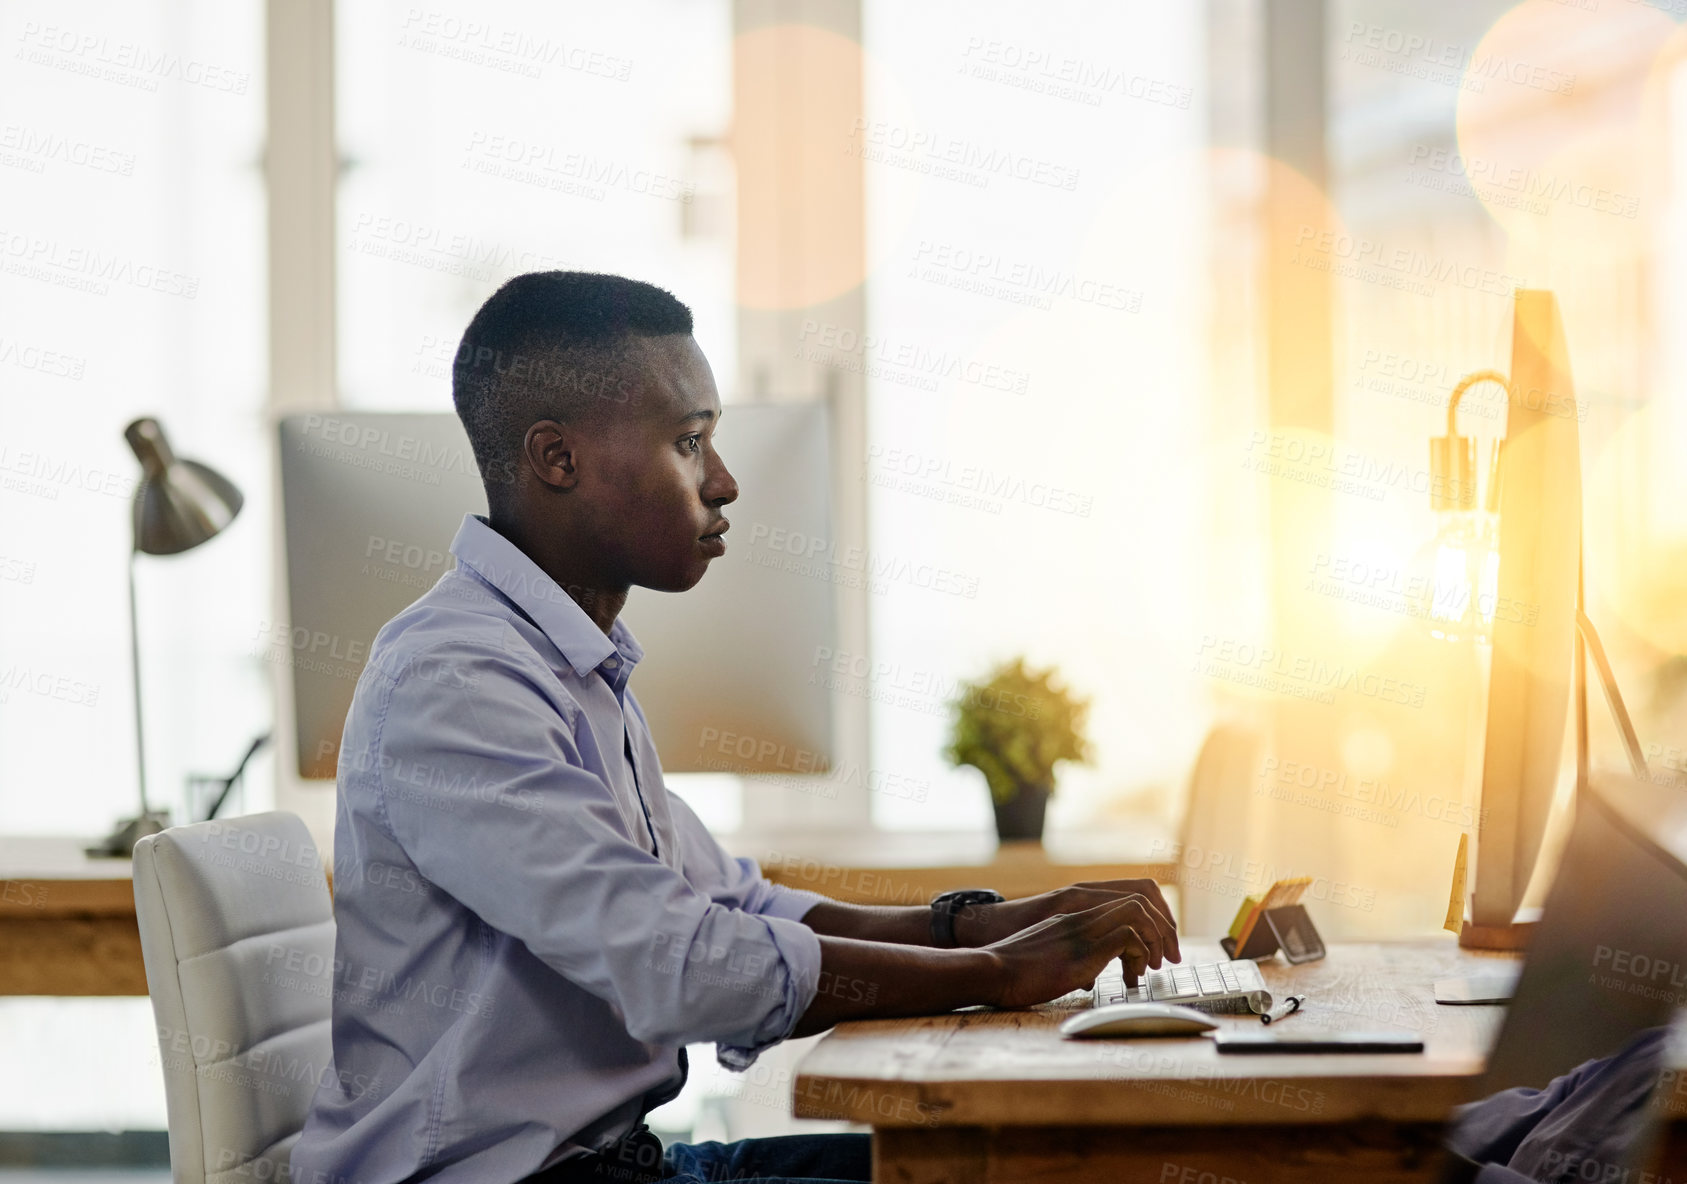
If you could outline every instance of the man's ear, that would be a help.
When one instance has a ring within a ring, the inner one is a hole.
[[[578,434],[568,426],[553,420],[544,420],[531,425],[524,438],[523,453],[527,466],[544,486],[561,491],[570,490],[577,485],[579,478],[576,450],[579,442]]]

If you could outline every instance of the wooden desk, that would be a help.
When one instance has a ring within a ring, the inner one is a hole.
[[[1146,837],[1121,854],[1116,838],[1052,837],[1048,849],[1034,843],[997,846],[989,836],[904,833],[875,836],[843,835],[809,836],[787,842],[727,840],[734,853],[755,854],[770,880],[822,891],[837,899],[867,904],[926,903],[939,891],[981,884],[998,888],[1010,897],[1030,895],[1086,879],[1146,877],[1172,882],[1176,865],[1154,858],[1155,845]],[[83,852],[91,838],[53,837],[0,837],[0,995],[145,995],[147,991],[134,906],[130,860],[90,858]]]
[[[841,1024],[802,1061],[795,1085],[794,1113],[799,1117],[848,1119],[874,1127],[874,1180],[904,1184],[1014,1181],[1173,1184],[1361,1179],[1368,1182],[1434,1179],[1444,1119],[1452,1107],[1468,1099],[1504,1011],[1497,1007],[1443,1007],[1433,1003],[1432,980],[1508,957],[1462,951],[1450,935],[1402,943],[1333,946],[1326,960],[1298,967],[1268,961],[1261,968],[1274,993],[1306,992],[1308,1011],[1286,1022],[1302,1027],[1408,1027],[1424,1033],[1424,1054],[1221,1056],[1206,1038],[1077,1042],[1060,1040],[1054,1029],[1062,1018],[1088,1001],[1073,997],[1027,1011],[972,1010],[948,1016]],[[1221,958],[1215,942],[1184,942],[1185,959]],[[1258,1026],[1250,1016],[1223,1021]]]
[[[146,995],[147,988],[133,897],[132,866],[128,859],[95,859],[82,850],[93,839],[56,837],[0,837],[0,995]]]
[[[726,840],[733,853],[754,857],[769,880],[792,887],[809,889],[847,903],[874,905],[927,904],[936,893],[963,887],[991,887],[1013,900],[1088,880],[1147,878],[1171,886],[1178,874],[1169,835],[1052,835],[1044,845],[1034,842],[997,843],[991,835],[902,832],[867,835],[851,834],[799,836],[784,840]]]

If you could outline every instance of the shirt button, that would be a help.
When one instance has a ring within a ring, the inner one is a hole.
[[[617,669],[620,664],[619,658],[611,657],[603,662],[604,667],[611,670]]]

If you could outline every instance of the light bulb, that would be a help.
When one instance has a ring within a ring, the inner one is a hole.
[[[1433,637],[1454,641],[1473,638],[1488,641],[1497,599],[1498,558],[1497,543],[1497,516],[1482,510],[1442,511],[1427,581],[1423,584],[1421,610]]]

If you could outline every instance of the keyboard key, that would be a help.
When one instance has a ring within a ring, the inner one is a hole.
[[[1201,994],[1221,994],[1224,990],[1221,979],[1216,967],[1212,965],[1203,965],[1197,968],[1197,977]]]

